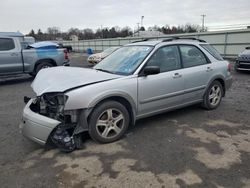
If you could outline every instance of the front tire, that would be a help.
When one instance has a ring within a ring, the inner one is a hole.
[[[223,93],[223,88],[220,82],[216,80],[212,82],[208,88],[204,96],[203,104],[202,105],[205,109],[210,110],[216,109],[220,104],[222,99]]]
[[[100,143],[108,143],[113,142],[121,138],[125,133],[129,125],[129,114],[125,106],[118,102],[114,101],[109,101],[102,103],[96,107],[90,117],[89,124],[89,134],[93,140],[94,140]]]

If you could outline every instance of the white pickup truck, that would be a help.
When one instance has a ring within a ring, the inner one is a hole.
[[[0,35],[0,75],[18,74],[23,73],[27,73],[34,76],[43,68],[51,67],[56,66],[69,66],[69,61],[68,54],[67,50],[60,48],[35,48],[23,49],[23,45],[19,38],[15,37],[3,36]]]

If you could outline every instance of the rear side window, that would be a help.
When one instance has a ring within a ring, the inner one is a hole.
[[[215,48],[208,44],[201,44],[200,46],[210,53],[215,59],[222,61],[224,60],[220,54]]]
[[[204,54],[196,47],[191,45],[179,45],[183,64],[183,68],[193,67],[196,66],[203,65],[208,63],[206,58]]]
[[[13,39],[7,38],[0,38],[0,51],[6,51],[14,49],[15,47]]]

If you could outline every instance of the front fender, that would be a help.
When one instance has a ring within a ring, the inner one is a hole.
[[[111,90],[113,91],[109,91],[98,93],[97,95],[86,97],[86,93],[81,94],[73,91],[65,94],[69,97],[68,100],[65,105],[65,110],[86,109],[91,108],[92,108],[96,106],[100,102],[109,98],[116,97],[121,97],[128,101],[133,109],[137,109],[136,100],[135,95],[133,99],[133,97],[127,93],[123,91],[117,91]]]
[[[88,108],[90,108],[94,107],[99,103],[104,100],[109,99],[107,98],[117,97],[121,97],[127,100],[130,104],[133,109],[136,109],[137,106],[135,102],[134,101],[134,100],[130,95],[123,91],[111,91],[103,93],[102,93],[96,97],[93,101],[90,102]]]

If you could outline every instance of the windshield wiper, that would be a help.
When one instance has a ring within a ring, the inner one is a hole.
[[[102,69],[96,68],[98,69],[94,69],[96,70],[109,73],[114,74],[113,72],[103,69]]]

